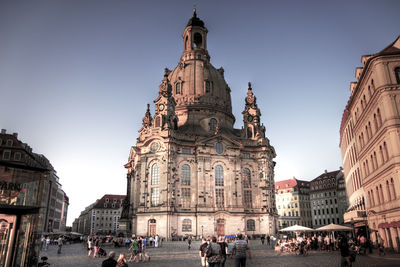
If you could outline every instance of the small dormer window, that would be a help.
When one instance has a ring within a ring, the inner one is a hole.
[[[109,198],[106,198],[105,201],[106,202],[108,203],[109,202]]]
[[[11,151],[9,150],[4,150],[3,153],[3,160],[9,160],[11,155]]]
[[[107,208],[107,203],[104,203],[104,208]]]
[[[9,139],[8,139],[6,143],[6,147],[7,146],[11,147],[13,144],[13,140]]]
[[[16,161],[20,161],[21,159],[21,153],[20,152],[16,152],[14,155],[14,160]]]

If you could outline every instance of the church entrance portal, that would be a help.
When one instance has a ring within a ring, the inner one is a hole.
[[[148,222],[148,235],[151,236],[155,236],[156,234],[156,220],[154,219],[150,219]]]
[[[224,219],[218,219],[217,222],[217,235],[220,236],[224,236],[225,234],[224,228],[225,224],[225,223]]]

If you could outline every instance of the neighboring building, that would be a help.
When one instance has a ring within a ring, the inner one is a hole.
[[[116,235],[119,231],[119,220],[121,216],[122,206],[122,202],[126,197],[126,195],[118,195],[106,194],[100,199],[96,200],[96,202],[88,206],[73,223],[73,231],[78,232],[85,235],[102,234],[111,234]]]
[[[261,114],[249,82],[243,115],[243,129],[233,129],[235,118],[232,113],[230,89],[225,81],[223,68],[217,69],[211,65],[207,47],[207,30],[195,11],[183,33],[183,52],[177,67],[173,70],[166,69],[163,81],[159,88],[159,95],[154,101],[156,113],[152,116],[148,105],[136,145],[131,148],[128,162],[125,166],[128,172],[128,202],[124,207],[124,218],[128,218],[129,224],[124,225],[127,232],[139,235],[159,235],[168,238],[187,235],[200,236],[234,234],[240,232],[248,234],[275,234],[277,215],[275,205],[274,178],[275,152],[265,135],[265,128],[260,119]]]
[[[91,226],[91,217],[92,213],[91,213],[93,206],[98,202],[96,201],[97,202],[93,203],[84,209],[81,213],[79,217],[75,219],[76,227],[74,231],[85,235],[89,235],[92,234],[91,229],[95,228]]]
[[[122,202],[126,195],[116,195],[106,194],[99,200],[95,204],[89,214],[91,214],[90,229],[90,234],[116,234],[119,228],[119,220],[121,215],[122,207]]]
[[[310,182],[310,196],[312,212],[312,217],[313,227],[316,228],[332,223],[337,224],[343,224],[344,222],[343,215],[348,206],[347,202],[345,184],[344,178],[342,170],[330,172],[325,171],[325,172]]]
[[[340,132],[341,136],[340,143],[346,176],[349,175],[347,185],[352,189],[348,189],[351,210],[346,218],[351,219],[352,211],[359,213],[354,216],[359,221],[365,221],[365,207],[368,218],[368,227],[379,233],[371,234],[372,240],[376,242],[380,239],[384,241],[385,247],[390,247],[400,251],[399,231],[400,219],[400,141],[398,133],[400,129],[400,36],[393,43],[378,53],[361,57],[362,67],[356,68],[356,82],[351,83],[350,88],[351,94],[343,114]]]
[[[41,245],[40,240],[40,236],[44,228],[49,195],[48,188],[50,171],[44,163],[38,160],[39,155],[35,154],[29,146],[19,140],[17,133],[7,135],[6,130],[2,129],[0,136],[0,245],[1,249],[0,266],[36,266]]]
[[[66,218],[68,207],[65,202],[65,198],[66,194],[62,189],[62,185],[60,183],[59,178],[56,171],[48,159],[44,155],[38,154],[34,154],[36,160],[42,164],[42,165],[47,167],[50,171],[49,176],[48,174],[47,184],[45,185],[46,189],[49,193],[48,203],[46,206],[46,215],[45,224],[43,230],[45,233],[55,233],[65,231],[65,222],[63,227],[62,222],[67,220]]]
[[[309,194],[310,188],[310,182],[306,181],[299,180],[295,178],[291,179],[275,182],[275,188],[276,204],[279,216],[278,227],[280,229],[294,225],[300,225],[308,227],[312,227],[312,220],[310,198]]]

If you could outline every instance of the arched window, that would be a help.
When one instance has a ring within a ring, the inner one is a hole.
[[[205,81],[205,91],[206,93],[210,93],[211,91],[211,82],[209,81]]]
[[[154,163],[151,167],[151,185],[158,185],[160,181],[160,174],[159,167],[157,163]]]
[[[243,187],[246,188],[251,188],[251,173],[249,169],[248,168],[244,168],[242,171],[242,179]]]
[[[211,118],[209,122],[209,127],[210,131],[215,132],[216,130],[217,120],[215,118]]]
[[[247,136],[248,138],[252,138],[253,136],[253,128],[250,126],[248,126],[247,131]]]
[[[249,219],[248,221],[247,219],[247,231],[255,231],[255,221],[253,219]]]
[[[217,154],[222,154],[224,149],[223,146],[224,145],[220,142],[217,142],[215,145],[215,147]]]
[[[397,84],[400,84],[400,67],[396,67],[394,71],[395,73]]]
[[[379,128],[382,124],[382,119],[379,107],[377,110],[378,123],[379,127],[378,125]]]
[[[381,202],[384,203],[385,202],[382,188],[382,186],[380,183],[379,188],[381,196]]]
[[[191,232],[192,230],[192,221],[189,219],[184,219],[182,222],[182,232]]]
[[[215,168],[215,186],[224,186],[224,180],[223,167],[221,165],[217,165]]]
[[[377,204],[381,204],[381,199],[379,193],[378,186],[376,186],[376,190],[377,200]]]
[[[389,183],[390,182],[386,181],[386,188],[388,197],[388,201],[391,201],[392,199],[390,189]]]
[[[371,192],[372,205],[375,206],[376,205],[374,195],[372,188],[370,192]]]
[[[190,186],[190,166],[188,164],[184,164],[183,166],[182,164],[181,171],[181,184],[183,185]]]
[[[396,199],[396,195],[394,181],[392,177],[391,179],[391,187],[392,191],[393,199]]]
[[[200,33],[196,32],[193,37],[194,41],[195,48],[199,48],[201,46],[202,42],[202,35]]]
[[[389,160],[389,156],[387,146],[385,141],[383,144],[383,147],[386,158],[386,160]]]
[[[189,47],[188,36],[186,36],[185,41],[185,49],[186,51]]]
[[[181,88],[181,84],[179,81],[177,84],[176,82],[175,89],[176,92],[174,93],[178,94],[182,94]]]

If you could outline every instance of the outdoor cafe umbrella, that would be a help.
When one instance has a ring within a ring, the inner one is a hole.
[[[278,231],[285,232],[309,232],[314,231],[314,229],[302,226],[296,224],[296,225],[291,226],[286,228],[284,228]]]
[[[349,231],[354,230],[350,227],[349,227],[341,225],[334,224],[330,223],[332,224],[326,225],[324,226],[316,229],[316,231],[329,231],[327,232],[334,231]]]
[[[337,231],[350,231],[354,230],[350,227],[345,226],[341,225],[334,224],[330,223],[332,224],[326,225],[325,226],[315,229],[318,231],[323,231],[332,232],[332,236],[334,236],[334,232]]]

